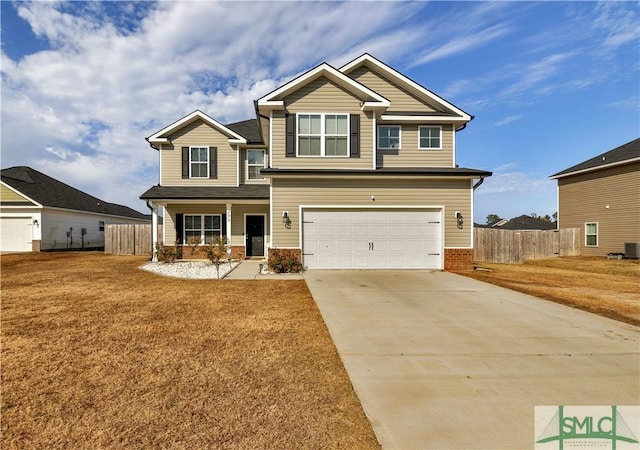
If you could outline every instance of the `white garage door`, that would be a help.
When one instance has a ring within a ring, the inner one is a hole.
[[[303,212],[303,252],[304,264],[310,268],[330,268],[427,269],[442,269],[442,214],[440,209],[405,210],[391,209],[326,210],[322,209],[305,210]]]
[[[0,218],[0,251],[7,252],[23,252],[32,250],[32,231],[31,218],[3,217],[5,218]]]

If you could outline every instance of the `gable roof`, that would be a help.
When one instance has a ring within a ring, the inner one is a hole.
[[[81,211],[139,219],[146,219],[145,215],[126,206],[110,203],[90,195],[26,166],[18,166],[4,169],[0,172],[2,182],[41,205],[47,207],[53,207],[77,211]]]
[[[362,110],[374,109],[378,108],[385,109],[390,106],[389,100],[331,66],[325,62],[313,68],[257,100],[257,106],[265,108],[281,109],[285,106],[282,98],[298,90],[309,83],[321,77],[324,77],[344,88],[348,91],[358,95],[365,100],[362,105]]]
[[[636,161],[640,161],[640,137],[634,140],[592,158],[555,174],[549,178],[556,179],[577,174],[611,167]]]
[[[348,74],[362,65],[372,68],[376,72],[381,73],[411,93],[424,100],[437,105],[450,112],[454,115],[467,122],[473,119],[473,117],[461,109],[402,74],[369,54],[366,53],[341,67],[340,72]],[[442,114],[446,117],[450,117],[450,114]]]
[[[226,126],[220,123],[211,117],[199,110],[195,110],[190,114],[160,130],[145,139],[151,144],[158,143],[164,143],[168,142],[167,136],[171,135],[185,126],[199,119],[228,136],[229,136],[229,143],[234,144],[239,144],[248,143],[245,138]]]

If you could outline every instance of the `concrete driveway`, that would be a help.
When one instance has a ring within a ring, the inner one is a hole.
[[[386,449],[489,449],[533,448],[536,438],[534,430],[534,409],[536,405],[640,405],[640,328],[445,272],[410,271],[331,271],[309,270],[304,277],[333,338],[343,362],[381,445]]]

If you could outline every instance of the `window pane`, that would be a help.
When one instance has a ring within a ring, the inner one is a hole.
[[[314,138],[309,138],[310,150],[310,154],[313,155],[320,155],[321,153],[321,141],[319,137],[312,137]]]
[[[201,240],[201,233],[198,229],[198,231],[192,231],[186,230],[185,233],[185,237],[186,243],[190,243],[193,239]]]
[[[217,216],[213,216],[213,224],[212,228],[217,230],[221,229],[221,216],[215,215]]]
[[[339,156],[347,156],[348,152],[347,143],[347,138],[345,137],[339,137],[341,138],[336,138],[336,149],[337,153],[335,153]]]
[[[337,133],[346,135],[348,133],[347,128],[348,128],[347,123],[347,116],[338,116],[337,119]]]
[[[311,118],[310,123],[310,133],[313,134],[320,134],[321,132],[321,120],[320,115],[311,115],[310,118]]]
[[[332,137],[328,137],[326,138],[325,147],[325,154],[328,156],[335,156],[336,154],[336,140],[337,138]]]
[[[264,153],[263,151],[255,150],[249,150],[248,153],[248,163],[251,164],[258,164],[263,165],[264,163]]]
[[[594,246],[597,245],[597,236],[595,235],[588,235],[586,245],[590,246]]]
[[[390,127],[388,128],[389,134],[389,136],[397,138],[399,138],[400,132],[400,128],[398,127]]]
[[[302,134],[309,134],[310,132],[310,121],[309,116],[305,115],[300,115],[299,118],[299,133]]]
[[[249,166],[248,171],[248,175],[249,179],[261,179],[263,178],[261,174],[260,173],[261,167],[259,166]]]
[[[595,234],[597,230],[597,226],[595,223],[591,223],[586,225],[586,233],[589,234]]]
[[[336,134],[337,132],[337,119],[335,115],[326,115],[325,118],[325,132],[328,134]]]
[[[310,138],[306,137],[299,137],[298,141],[299,141],[298,151],[299,155],[307,156],[310,155],[310,146],[309,141],[310,143]]]
[[[216,237],[220,237],[220,232],[218,231],[205,231],[205,243],[208,244],[212,243],[215,239]]]

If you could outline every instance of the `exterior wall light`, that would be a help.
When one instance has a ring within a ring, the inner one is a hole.
[[[286,228],[290,228],[291,226],[291,222],[288,211],[283,211],[282,220],[282,221]]]
[[[37,227],[39,224],[38,219],[33,219],[33,225]]]
[[[457,224],[457,228],[462,229],[463,227],[464,222],[463,217],[460,211],[456,211],[455,214]]]

